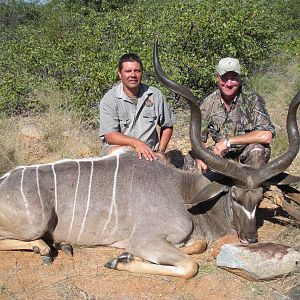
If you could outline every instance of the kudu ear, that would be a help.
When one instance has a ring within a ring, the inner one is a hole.
[[[295,183],[299,183],[300,181],[300,176],[291,175],[285,172],[283,172],[269,179],[266,183],[272,185],[287,185]]]
[[[222,193],[224,193],[228,192],[229,188],[229,187],[220,183],[216,182],[211,182],[204,188],[193,197],[193,198],[186,202],[185,203],[189,208],[194,206],[198,204],[199,203],[214,199]]]

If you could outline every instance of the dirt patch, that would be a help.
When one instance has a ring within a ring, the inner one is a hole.
[[[205,299],[213,296],[220,299],[226,296],[231,299],[240,299],[247,296],[239,286],[246,283],[232,275],[222,272],[215,268],[213,263],[206,262],[204,267],[200,269],[199,275],[190,280],[185,280],[174,278],[140,274],[130,274],[122,272],[106,270],[102,265],[110,258],[117,255],[119,251],[108,249],[98,248],[96,249],[76,249],[74,258],[69,258],[59,255],[51,267],[41,266],[39,258],[34,258],[31,253],[7,253],[1,254],[1,273],[2,291],[1,296],[9,298],[24,299],[55,299],[59,298],[70,299],[76,298],[83,299],[201,299]]]
[[[75,249],[75,254],[74,258],[65,257],[63,254],[59,254],[51,267],[41,266],[39,258],[34,256],[30,253],[4,253],[1,269],[1,274],[5,274],[5,278],[0,278],[3,283],[1,296],[9,298],[25,299],[55,299],[59,298],[68,299],[160,299],[204,299],[211,296],[220,297],[227,295],[232,299],[241,299],[244,295],[242,291],[238,288],[238,283],[232,275],[226,274],[227,280],[234,286],[237,293],[233,293],[233,290],[229,295],[227,286],[222,284],[224,276],[219,276],[220,271],[215,268],[213,264],[205,263],[205,268],[200,269],[199,275],[191,280],[184,280],[175,278],[141,274],[130,274],[123,272],[113,271],[105,269],[103,265],[106,261],[120,253],[119,251],[101,247],[102,248],[87,248]]]
[[[282,296],[299,283],[299,277],[295,275],[269,282],[251,282],[238,276],[216,267],[215,260],[212,255],[213,249],[218,243],[211,244],[205,253],[192,256],[200,265],[198,276],[188,280],[164,276],[141,274],[134,274],[106,269],[104,265],[107,261],[120,254],[123,250],[106,247],[82,248],[74,248],[74,257],[69,257],[60,251],[51,266],[42,266],[40,256],[30,252],[6,251],[0,252],[0,299],[129,299],[187,299],[275,299]],[[264,220],[259,230],[260,241],[281,243],[286,236],[285,232],[289,229],[278,218],[277,222]],[[289,235],[289,240],[292,244],[295,237]],[[290,222],[286,218],[284,222]]]

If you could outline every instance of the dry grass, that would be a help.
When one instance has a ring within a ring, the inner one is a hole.
[[[35,99],[45,107],[47,107],[47,112],[38,116],[24,117],[16,117],[8,119],[0,119],[0,173],[3,173],[19,165],[42,163],[53,161],[63,158],[73,158],[95,156],[100,154],[100,148],[97,130],[87,122],[82,121],[74,112],[63,110],[62,107],[67,103],[72,101],[72,95],[61,92],[56,87],[55,82],[46,81],[42,90],[34,91],[32,97],[33,101]]]
[[[49,162],[63,158],[73,158],[93,156],[99,155],[99,143],[97,134],[97,130],[90,129],[87,125],[69,114],[58,113],[54,114],[49,113],[39,117],[17,118],[8,119],[4,120],[0,120],[0,145],[1,149],[0,160],[0,172],[3,173],[19,165]]]
[[[63,158],[73,158],[93,156],[99,155],[100,147],[97,130],[91,127],[88,122],[83,122],[75,113],[61,110],[61,106],[65,103],[72,100],[72,97],[61,92],[56,89],[54,84],[46,85],[31,97],[38,98],[38,101],[48,108],[47,112],[38,116],[24,117],[16,117],[8,119],[0,119],[0,146],[1,150],[0,157],[0,173],[3,173],[19,165],[23,165],[53,161]]]
[[[256,76],[251,79],[251,84],[258,93],[263,96],[266,102],[269,113],[276,128],[276,136],[272,143],[272,158],[277,156],[287,149],[288,144],[286,130],[286,118],[290,101],[300,89],[300,74],[299,70],[300,66],[300,58],[297,57],[285,64],[281,64],[276,70],[272,70],[263,74]],[[298,155],[288,170],[292,174],[299,175],[300,171],[300,155]],[[298,108],[297,119],[300,120],[300,110]],[[299,121],[297,126],[300,126]]]
[[[282,115],[287,112],[288,106],[291,100],[295,94],[299,91],[300,87],[300,74],[299,70],[300,66],[300,59],[299,57],[292,60],[285,65],[281,65],[281,67],[276,71],[270,71],[258,76],[252,78],[251,83],[258,92],[263,95],[267,103],[268,107],[273,119],[274,123],[278,126],[282,125],[282,119]]]

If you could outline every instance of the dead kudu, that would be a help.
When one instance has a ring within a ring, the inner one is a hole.
[[[18,167],[0,178],[0,250],[33,250],[49,260],[51,256],[50,246],[45,242],[79,245],[106,245],[126,249],[126,253],[108,262],[105,266],[113,269],[190,278],[197,273],[198,265],[188,254],[200,252],[203,248],[203,240],[210,240],[237,231],[243,242],[254,242],[256,238],[255,208],[262,197],[262,183],[286,169],[298,152],[300,141],[296,118],[296,113],[300,100],[300,92],[293,100],[289,109],[287,127],[290,145],[288,151],[260,170],[254,170],[249,167],[233,164],[208,153],[197,139],[200,134],[201,114],[195,98],[188,89],[174,83],[166,78],[159,64],[156,45],[154,56],[155,69],[161,81],[172,90],[186,98],[191,107],[191,142],[198,156],[204,160],[210,167],[238,182],[238,186],[230,187],[211,181],[202,175],[186,173],[160,161],[139,160],[134,152],[129,149],[124,149],[102,158],[57,161],[51,164],[46,164]]]

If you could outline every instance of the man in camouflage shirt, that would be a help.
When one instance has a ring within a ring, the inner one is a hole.
[[[211,150],[217,155],[233,159],[242,163],[258,168],[266,163],[270,157],[270,144],[275,134],[275,128],[271,121],[265,106],[264,100],[254,92],[248,91],[242,86],[240,82],[241,68],[238,60],[233,58],[228,57],[220,60],[216,70],[218,89],[207,97],[200,106],[202,114],[202,141],[206,143],[210,135],[214,143]],[[197,159],[197,167],[205,171],[208,167],[201,161]]]

